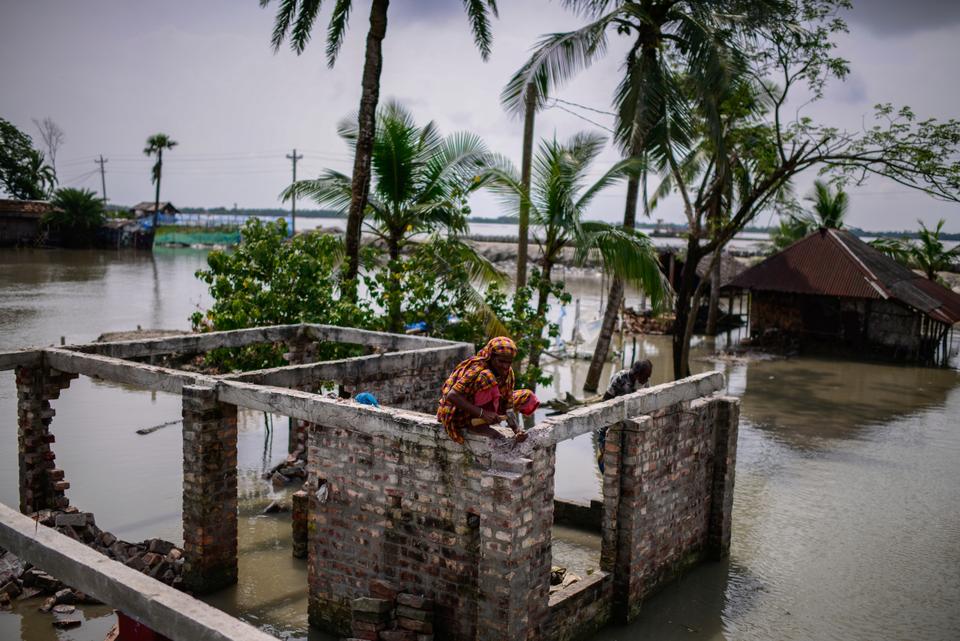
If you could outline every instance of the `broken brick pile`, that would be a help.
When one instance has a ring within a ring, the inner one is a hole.
[[[351,606],[351,624],[352,636],[343,641],[434,641],[434,601],[424,596],[398,592],[396,586],[386,581],[374,581],[371,585],[371,592],[378,596],[353,599]]]
[[[39,524],[49,527],[96,550],[104,555],[178,589],[182,582],[183,552],[172,543],[161,539],[151,539],[135,544],[119,540],[116,536],[97,527],[92,513],[82,512],[73,506],[60,510],[42,510],[31,515]],[[57,614],[71,614],[73,606],[80,604],[100,604],[97,600],[64,584],[42,570],[22,561],[11,552],[0,549],[0,607],[8,607],[13,600],[23,600],[44,596],[48,597],[40,608],[42,612],[53,612]],[[73,621],[79,626],[79,620],[58,621],[68,626]]]

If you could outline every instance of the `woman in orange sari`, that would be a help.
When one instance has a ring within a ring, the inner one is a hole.
[[[524,432],[507,410],[514,407],[514,374],[511,365],[518,352],[513,339],[501,336],[490,340],[476,355],[461,362],[449,376],[443,386],[437,416],[451,439],[458,443],[464,443],[463,432],[469,429],[493,438],[503,438],[501,434],[489,426],[500,422],[502,415],[507,415],[508,424],[520,441],[525,437]]]

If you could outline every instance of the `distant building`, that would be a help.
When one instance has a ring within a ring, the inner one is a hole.
[[[841,350],[872,358],[928,364],[946,364],[953,326],[960,321],[960,295],[916,273],[881,253],[848,232],[832,229],[820,229],[734,278],[729,285],[751,292],[750,313],[751,335],[762,342],[766,339],[796,340],[803,349]]]
[[[4,199],[0,199],[0,246],[13,246],[31,244],[36,244],[40,236],[40,222],[44,214],[53,209],[48,201]]]
[[[132,206],[131,211],[136,218],[140,218],[153,215],[155,205],[154,201],[144,201]],[[168,201],[161,201],[159,204],[159,212],[161,216],[166,215],[174,215],[181,212]]]

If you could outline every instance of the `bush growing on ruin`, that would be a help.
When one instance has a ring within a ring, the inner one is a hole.
[[[368,248],[364,257],[366,294],[355,305],[342,291],[338,272],[342,264],[343,244],[339,237],[315,233],[299,234],[288,240],[284,219],[269,224],[253,218],[242,229],[242,242],[232,251],[213,251],[208,258],[208,269],[198,271],[196,276],[208,285],[215,304],[210,309],[193,313],[191,320],[194,331],[221,331],[248,327],[310,322],[384,330],[390,321],[376,310],[385,310],[385,279],[398,277],[403,299],[401,307],[404,324],[422,323],[429,336],[473,343],[478,350],[492,336],[505,334],[514,338],[520,350],[515,368],[518,386],[549,383],[539,367],[531,367],[525,360],[533,348],[545,349],[558,332],[556,324],[547,324],[530,301],[540,285],[540,275],[535,269],[529,283],[511,299],[495,281],[482,292],[477,286],[488,266],[469,254],[474,251],[456,238],[432,237],[401,257],[391,268],[375,260],[376,249]],[[284,345],[261,345],[241,349],[217,350],[208,355],[205,365],[221,371],[247,370],[283,365]],[[317,357],[323,359],[356,355],[358,349],[342,345],[321,345]],[[551,295],[562,302],[570,302],[562,283],[551,283]]]
[[[212,251],[208,257],[208,269],[197,271],[196,276],[208,285],[215,304],[206,312],[198,311],[190,317],[194,331],[217,331],[262,326],[307,322],[369,328],[374,318],[370,307],[362,302],[355,304],[341,297],[337,270],[343,258],[343,243],[338,237],[316,233],[299,234],[287,240],[286,221],[265,222],[252,218],[242,229],[242,242],[231,251]],[[258,345],[241,349],[217,350],[209,354],[206,365],[222,370],[247,370],[283,365],[284,345]],[[353,354],[357,349],[341,345],[321,345],[320,358],[334,358]]]

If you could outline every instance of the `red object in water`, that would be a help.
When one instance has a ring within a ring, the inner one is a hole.
[[[168,641],[170,640],[119,611],[117,611],[118,625],[118,635],[116,641]]]

